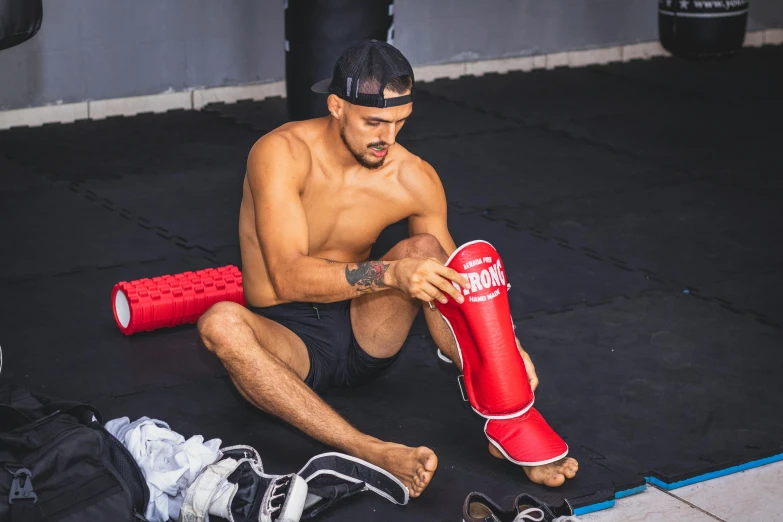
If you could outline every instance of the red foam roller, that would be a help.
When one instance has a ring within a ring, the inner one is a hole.
[[[210,268],[193,272],[161,276],[117,283],[112,290],[112,305],[115,321],[122,332],[127,335],[142,331],[148,331],[185,324],[195,324],[201,315],[216,302],[230,301],[246,306],[242,284],[242,274],[236,266],[230,265],[215,269]]]

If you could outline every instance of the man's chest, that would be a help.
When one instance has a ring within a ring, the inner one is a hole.
[[[303,204],[307,218],[309,233],[309,243],[311,255],[323,252],[339,251],[351,255],[359,255],[369,249],[384,228],[410,215],[410,206],[405,197],[391,187],[387,191],[380,187],[364,187],[357,189],[343,186],[343,190],[323,190],[304,195]]]

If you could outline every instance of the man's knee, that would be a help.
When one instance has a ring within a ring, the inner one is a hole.
[[[405,245],[405,257],[424,259],[433,258],[437,259],[442,262],[446,261],[448,256],[436,237],[430,234],[425,233],[416,235],[404,241]]]
[[[199,319],[197,325],[199,334],[206,347],[212,352],[218,355],[220,351],[228,346],[229,336],[239,334],[247,324],[243,316],[244,308],[237,303],[225,301],[227,302],[218,302],[208,309]]]

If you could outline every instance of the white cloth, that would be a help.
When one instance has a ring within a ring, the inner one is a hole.
[[[170,519],[177,520],[186,490],[203,469],[220,459],[222,455],[219,450],[222,440],[214,439],[204,442],[203,436],[197,435],[187,440],[181,435],[171,430],[168,424],[159,420],[142,417],[132,423],[127,416],[109,421],[104,425],[108,431],[123,443],[140,466],[150,491],[150,499],[145,516],[152,522],[165,522]]]

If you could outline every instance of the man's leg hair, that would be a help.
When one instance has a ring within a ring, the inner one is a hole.
[[[395,289],[384,292],[368,294],[353,300],[351,310],[353,330],[359,344],[367,353],[375,357],[390,357],[398,353],[407,338],[410,328],[421,305],[421,301]],[[437,239],[431,234],[419,234],[398,243],[381,258],[382,261],[391,261],[407,258],[426,259],[433,258],[445,263],[447,256]],[[429,309],[425,304],[425,310]]]
[[[343,419],[303,382],[303,371],[300,364],[299,374],[266,347],[261,339],[265,335],[277,345],[277,352],[300,350],[306,351],[305,345],[295,346],[295,340],[275,329],[284,328],[234,303],[227,302],[216,304],[200,318],[198,325],[199,332],[207,348],[220,359],[241,394],[255,406],[290,423],[317,440],[346,452],[365,437]]]
[[[307,357],[306,347],[298,337],[285,327],[257,315],[236,303],[224,302],[215,305],[199,319],[198,329],[205,346],[221,360],[239,391],[252,405],[291,424],[313,438],[340,451],[375,464],[397,476],[409,489],[411,497],[419,496],[431,478],[431,473],[422,471],[431,451],[424,448],[413,448],[385,442],[360,432],[345,420],[304,383],[309,366],[301,360]]]

